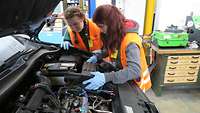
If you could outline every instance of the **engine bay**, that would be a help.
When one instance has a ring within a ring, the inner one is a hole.
[[[50,81],[47,77],[43,76],[40,75],[39,80],[40,78],[40,82],[36,84],[32,85],[28,92],[24,95],[20,95],[18,99],[16,104],[18,105],[17,111],[14,113],[67,113],[112,113],[112,99],[114,99],[115,95],[114,91],[110,89],[110,90],[106,89],[102,89],[94,91],[86,91],[85,89],[78,85],[72,85],[70,86],[66,85],[59,87],[54,86],[54,87],[50,85]]]
[[[95,71],[102,71],[105,66],[101,65],[93,64],[85,62],[84,56],[80,55],[63,54],[60,50],[59,52],[48,54],[42,55],[33,66],[33,67],[28,74],[23,80],[17,87],[17,88],[13,93],[14,95],[12,99],[8,99],[8,103],[9,105],[5,107],[3,111],[10,113],[11,108],[12,109],[11,113],[113,113],[113,102],[116,98],[117,93],[116,86],[110,83],[106,83],[104,86],[97,90],[86,90],[84,84],[83,86],[82,82],[94,76],[89,73]],[[58,80],[58,83],[54,82]],[[29,78],[32,77],[32,79]]]

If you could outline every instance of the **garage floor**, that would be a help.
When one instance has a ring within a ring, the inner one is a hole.
[[[160,113],[200,113],[200,89],[165,89],[160,97],[158,97],[154,94],[153,90],[150,90],[146,92],[147,97],[155,104]]]

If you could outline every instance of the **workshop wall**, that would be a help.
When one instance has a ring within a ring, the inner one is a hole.
[[[144,24],[145,14],[146,0],[123,0],[124,2],[124,14],[126,18],[133,19],[139,23],[139,34],[142,35],[143,33]]]
[[[116,5],[121,11],[125,16],[125,17],[129,19],[133,19],[138,22],[140,27],[139,28],[139,34],[141,34],[142,36],[143,32],[144,20],[145,14],[145,10],[146,0],[115,0],[115,3]],[[96,7],[100,6],[98,5],[108,4],[112,4],[112,0],[96,0]]]
[[[200,0],[157,0],[155,15],[156,15],[155,18],[154,30],[164,30],[166,27],[171,25],[171,24],[179,26],[185,26],[186,16],[189,16],[193,11],[193,14],[197,16],[197,15],[200,16],[200,7],[199,9],[200,4]]]

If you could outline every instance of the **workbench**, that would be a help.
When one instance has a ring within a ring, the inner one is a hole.
[[[195,49],[187,48],[189,47],[177,48],[160,48],[157,46],[153,44],[152,43],[151,47],[153,55],[153,62],[156,63],[156,66],[154,70],[151,75],[152,87],[153,90],[157,96],[161,96],[163,88],[165,87],[180,86],[195,87],[200,86],[200,73],[199,69],[200,65],[200,48]]]

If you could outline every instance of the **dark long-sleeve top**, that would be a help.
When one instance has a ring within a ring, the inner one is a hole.
[[[88,42],[89,36],[89,30],[86,20],[84,22],[84,27],[83,28],[79,33],[79,34],[81,37],[87,49],[89,50],[89,46]],[[67,28],[66,26],[66,30],[64,34],[64,39],[62,40],[67,41],[71,42],[71,39],[68,30],[67,32]],[[76,33],[75,31],[74,34]]]
[[[125,68],[119,70],[115,72],[103,73],[105,74],[105,78],[106,82],[110,82],[110,81],[114,83],[115,84],[122,84],[130,80],[137,79],[140,77],[141,70],[140,63],[140,51],[138,47],[135,43],[131,43],[127,46],[126,51],[126,57],[128,66]]]

